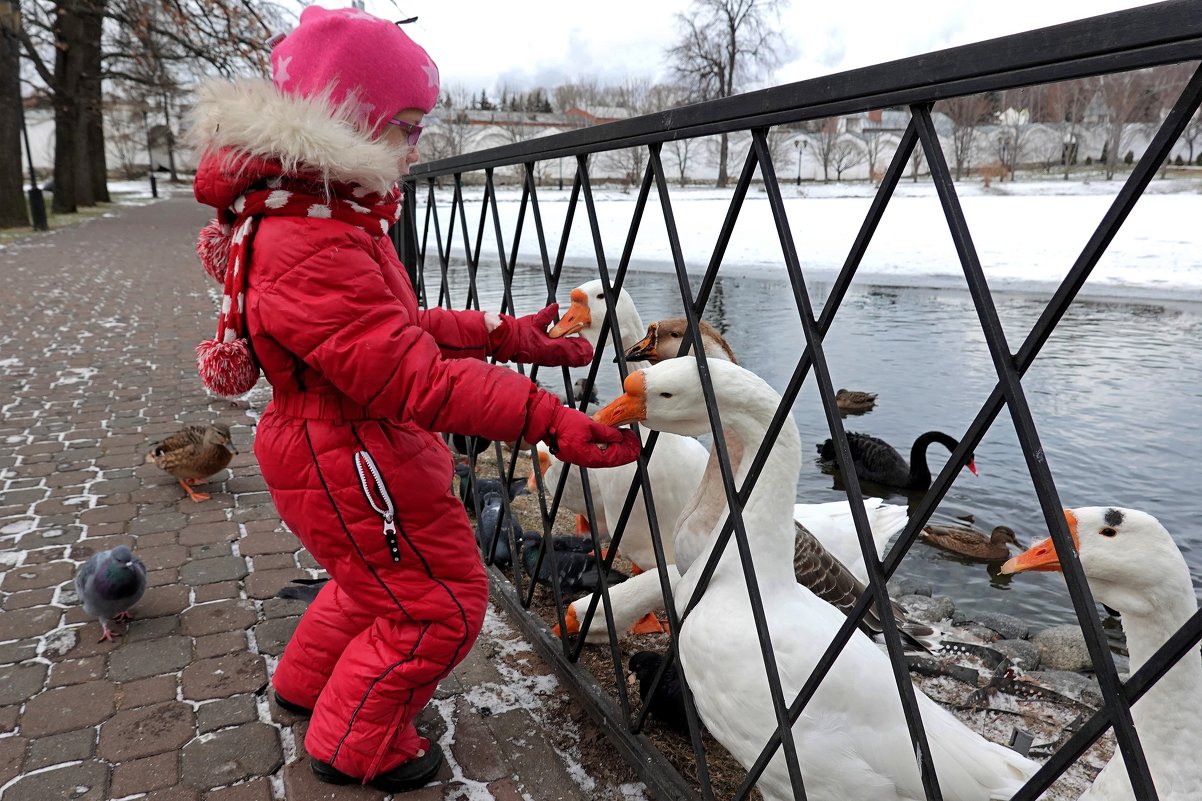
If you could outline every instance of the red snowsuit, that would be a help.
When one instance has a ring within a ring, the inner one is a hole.
[[[489,587],[462,504],[450,493],[453,458],[436,431],[457,431],[509,442],[522,435],[532,383],[515,372],[476,360],[488,355],[487,333],[481,312],[418,309],[415,294],[389,239],[328,218],[264,217],[259,225],[247,276],[246,317],[252,347],[275,393],[256,430],[255,452],[281,518],[332,577],[303,617],[272,679],[283,699],[315,709],[305,740],[308,753],[348,775],[369,779],[413,757],[423,745],[411,722],[431,698],[438,682],[466,655],[482,625]],[[195,182],[196,197],[205,204],[224,209],[261,176],[254,168],[229,175],[218,157],[201,163]],[[395,509],[395,527],[388,526],[381,510]]]

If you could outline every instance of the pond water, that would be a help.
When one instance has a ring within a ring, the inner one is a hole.
[[[1198,468],[1192,459],[1202,451],[1202,304],[1113,300],[1077,300],[1024,378],[1024,388],[1063,506],[1111,505],[1142,509],[1158,517],[1179,543],[1198,587],[1202,571],[1202,532],[1199,528]],[[912,440],[931,428],[961,436],[997,381],[969,294],[964,289],[874,286],[853,284],[826,339],[825,349],[835,385],[880,393],[877,407],[866,415],[845,418],[845,429],[878,435],[908,457]],[[705,317],[726,336],[741,364],[782,391],[805,344],[788,281],[763,276],[732,276],[719,279]],[[943,523],[970,514],[981,531],[1003,524],[1013,528],[1024,546],[1048,535],[1010,416],[1004,409],[975,452],[978,478],[963,470],[934,517]],[[1060,574],[992,575],[986,564],[966,563],[918,541],[897,573],[923,578],[967,612],[987,610],[1016,614],[1037,628],[1076,620]],[[812,371],[793,409],[802,439],[803,464],[797,491],[798,502],[838,501],[843,491],[811,461],[817,444],[829,436]],[[675,274],[632,270],[624,281],[645,323],[683,313]],[[1043,309],[1049,295],[1000,293],[993,296],[1012,351],[1016,350]],[[519,267],[514,284],[515,304],[521,314],[537,309],[547,295],[540,268]],[[500,308],[501,282],[495,268],[477,276],[482,309]],[[565,267],[558,296],[566,307],[568,289],[596,277],[596,272]],[[466,269],[451,269],[452,304],[462,307],[468,294]],[[820,312],[831,284],[817,281],[808,286],[816,314]],[[597,390],[603,403],[621,390],[604,368]],[[932,474],[942,468],[948,453],[936,445],[930,451]],[[889,502],[906,504],[905,495],[892,495]]]

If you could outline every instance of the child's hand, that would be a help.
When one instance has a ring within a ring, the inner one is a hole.
[[[632,430],[615,428],[595,421],[587,415],[577,410],[564,406],[556,416],[543,440],[547,442],[551,453],[563,461],[588,468],[611,467],[629,463],[637,459],[640,449],[640,440]]]
[[[489,335],[490,353],[499,360],[548,366],[568,366],[577,367],[589,365],[593,356],[593,347],[581,337],[571,337],[552,339],[546,335],[547,328],[558,314],[558,304],[553,304],[536,313],[518,318],[500,314],[501,323]]]

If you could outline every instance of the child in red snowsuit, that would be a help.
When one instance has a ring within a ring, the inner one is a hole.
[[[632,433],[597,424],[513,371],[487,364],[483,358],[548,365],[585,365],[593,355],[586,341],[545,336],[557,308],[518,318],[477,312],[421,309],[386,232],[400,215],[396,181],[416,158],[421,119],[438,98],[438,72],[430,57],[395,24],[354,9],[331,10],[308,6],[298,27],[272,47],[273,81],[249,80],[206,86],[197,106],[194,134],[204,154],[195,181],[195,196],[219,214],[199,245],[204,264],[225,286],[217,338],[198,347],[198,366],[207,386],[221,394],[245,393],[263,371],[274,392],[256,432],[255,452],[281,518],[332,578],[306,612],[272,678],[277,697],[293,709],[313,710],[305,744],[318,778],[335,783],[364,782],[391,793],[422,786],[439,770],[442,751],[417,733],[411,721],[429,701],[439,681],[465,656],[482,626],[489,588],[463,506],[451,493],[452,457],[436,431],[453,431],[505,441],[549,441],[565,461],[592,467],[612,466],[636,459],[639,441]]]

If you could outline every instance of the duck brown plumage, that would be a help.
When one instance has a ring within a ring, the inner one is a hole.
[[[209,477],[226,468],[237,450],[233,445],[229,426],[222,423],[212,423],[207,425],[189,425],[159,442],[153,444],[146,456],[146,462],[154,464],[177,478],[192,500],[198,502],[210,498],[208,494],[195,492],[190,485],[202,483]]]
[[[966,526],[928,524],[921,532],[922,539],[935,546],[966,557],[990,561],[1001,561],[1009,558],[1008,544],[1018,544],[1015,533],[1011,528],[1004,526],[996,526],[990,535]]]
[[[869,411],[874,408],[878,395],[874,393],[841,388],[837,390],[835,398],[837,407],[842,413],[861,413]]]

